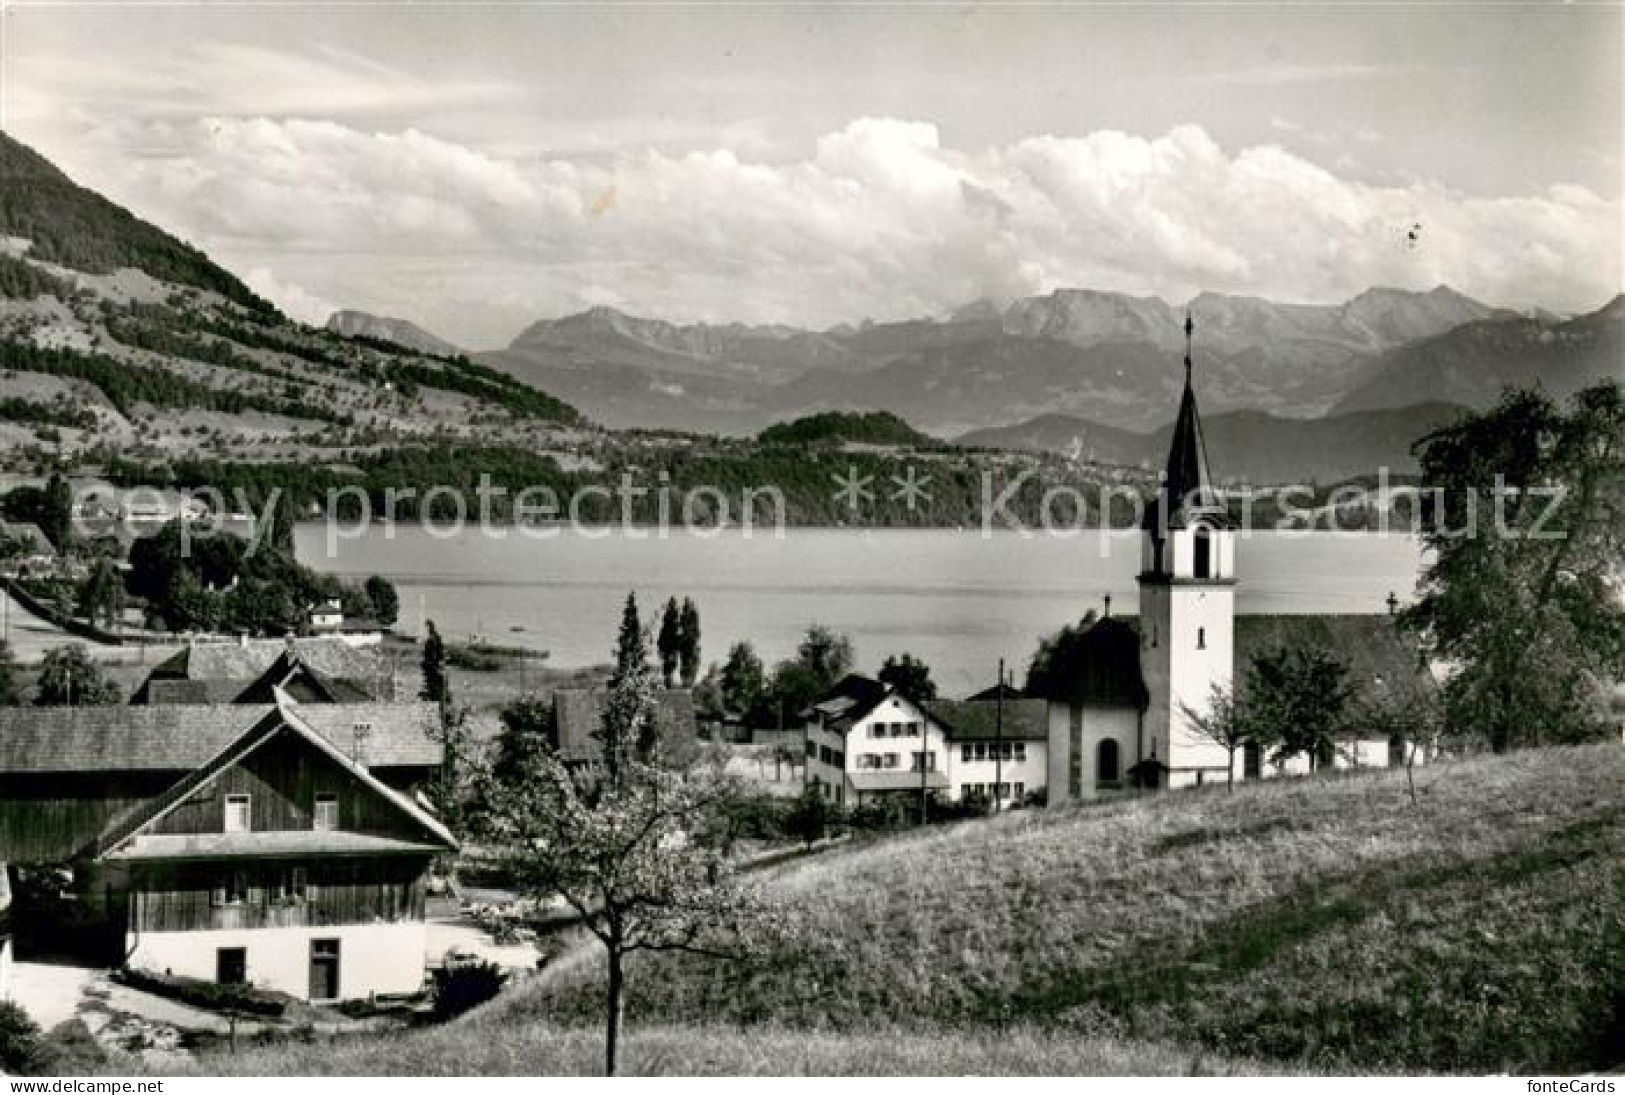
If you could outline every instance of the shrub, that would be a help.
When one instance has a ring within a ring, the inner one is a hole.
[[[128,986],[209,1010],[280,1018],[286,1011],[287,1001],[284,997],[247,985],[223,984],[139,969],[125,968],[115,973],[115,978]]]
[[[44,1041],[39,1027],[21,1007],[11,1002],[0,1002],[0,1070],[13,1075],[35,1075],[44,1073],[50,1068],[51,1055]]]
[[[432,972],[432,1017],[437,1022],[446,1022],[496,997],[508,981],[508,974],[502,967],[491,961],[476,959],[454,960]]]

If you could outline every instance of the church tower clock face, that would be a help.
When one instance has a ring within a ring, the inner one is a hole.
[[[1233,675],[1234,639],[1235,535],[1222,497],[1212,483],[1193,380],[1192,353],[1194,322],[1187,316],[1184,386],[1160,487],[1142,522],[1141,615],[1141,664],[1148,694],[1145,718],[1147,757],[1156,760],[1158,785],[1176,787],[1224,779],[1228,759],[1223,749],[1190,731],[1186,712],[1206,709],[1216,688],[1229,689]]]

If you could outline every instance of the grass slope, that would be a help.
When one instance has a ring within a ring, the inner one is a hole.
[[[1563,1072],[1618,1066],[1625,1000],[1625,750],[1601,745],[1441,764],[1417,772],[1422,803],[1412,808],[1400,772],[1177,793],[1110,805],[1025,813],[828,853],[783,869],[770,883],[787,902],[791,926],[760,962],[720,964],[669,955],[632,967],[630,1069],[653,1072],[1185,1072],[1197,1068]],[[218,1064],[240,1072],[589,1071],[596,1066],[600,955],[589,948],[509,996],[444,1029],[372,1042],[269,1050]]]

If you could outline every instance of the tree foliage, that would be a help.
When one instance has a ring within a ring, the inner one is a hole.
[[[878,680],[892,687],[914,702],[937,699],[938,690],[928,665],[910,653],[905,652],[899,655],[888,656],[878,674]]]
[[[1428,435],[1416,447],[1424,478],[1423,539],[1435,557],[1418,583],[1417,600],[1400,614],[1402,622],[1421,636],[1430,652],[1457,667],[1445,687],[1445,727],[1454,737],[1484,740],[1493,750],[1585,739],[1605,731],[1605,686],[1625,673],[1625,604],[1621,598],[1621,561],[1625,556],[1625,395],[1616,380],[1578,392],[1565,411],[1541,391],[1508,391],[1496,407]]]
[[[365,581],[364,592],[371,607],[372,618],[385,628],[393,627],[399,618],[400,600],[395,586],[389,580],[374,574]]]
[[[605,949],[607,976],[606,1013],[606,1072],[616,1072],[629,957],[640,952],[677,951],[737,958],[747,944],[760,906],[738,887],[721,852],[701,835],[715,828],[721,808],[737,793],[733,784],[714,772],[670,769],[658,763],[660,726],[655,709],[655,678],[634,596],[629,596],[623,613],[614,669],[596,735],[603,760],[597,768],[571,769],[551,750],[536,750],[524,758],[521,779],[488,780],[485,796],[488,828],[496,844],[506,851],[514,877],[528,894],[562,897]]]
[[[1339,740],[1348,726],[1355,687],[1349,676],[1348,666],[1329,650],[1300,648],[1259,651],[1246,668],[1244,684],[1244,724],[1261,747],[1273,747],[1272,763],[1301,755],[1308,757],[1311,770],[1333,758]]]
[[[34,704],[43,707],[68,706],[106,706],[120,704],[122,697],[117,685],[103,678],[99,669],[82,644],[74,643],[54,648],[47,652],[42,660],[35,691]]]
[[[438,703],[448,702],[450,695],[445,645],[433,621],[428,620],[421,658],[421,666],[423,683],[420,695],[423,699]]]

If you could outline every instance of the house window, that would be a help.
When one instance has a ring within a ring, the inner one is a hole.
[[[1205,635],[1205,628],[1198,628],[1196,646],[1198,650],[1206,650]]]
[[[242,985],[247,983],[246,947],[217,948],[216,967],[216,983],[224,985]]]
[[[1114,786],[1120,781],[1119,752],[1118,743],[1113,739],[1105,739],[1100,742],[1097,748],[1097,785]]]
[[[906,723],[906,736],[911,737],[916,737],[920,736],[920,723],[913,721]]]
[[[212,905],[216,907],[241,906],[246,901],[248,888],[245,875],[240,871],[233,871],[222,878],[215,886],[212,895]]]
[[[983,743],[979,743],[975,745],[974,758],[979,761],[987,758],[987,746]]]
[[[873,738],[884,738],[887,732],[885,724],[876,722],[870,725],[870,736]]]
[[[315,798],[313,821],[313,827],[317,830],[336,830],[340,827],[339,816],[339,803],[337,794],[317,794]]]
[[[244,794],[229,794],[225,796],[224,807],[223,831],[228,833],[237,832],[247,832],[251,830],[251,796]]]
[[[1013,745],[1014,753],[1014,759],[1019,762],[1024,762],[1026,759],[1026,742],[1018,742]]]
[[[818,755],[817,751],[818,747],[816,743],[808,741],[805,748],[808,759],[817,759]]]
[[[304,901],[307,896],[307,873],[304,867],[286,868],[277,875],[276,896],[278,903],[296,903]]]
[[[911,771],[919,772],[920,771],[931,772],[936,770],[935,752],[913,752],[911,756]]]
[[[899,764],[899,754],[895,753],[886,753],[884,756],[884,767],[888,769],[898,768]]]
[[[961,799],[967,799],[972,797],[974,793],[974,785],[967,783],[962,783],[960,790],[960,795]]]
[[[1018,799],[1025,795],[1025,786],[1024,782],[1015,782],[1013,786],[1015,795]]]
[[[968,762],[972,760],[973,752],[973,746],[965,743],[962,747],[962,762]]]

